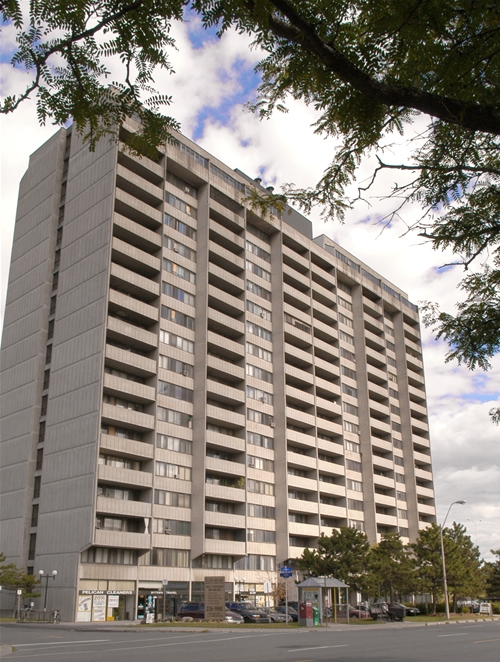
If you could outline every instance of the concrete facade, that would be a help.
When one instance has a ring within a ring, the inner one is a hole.
[[[325,236],[313,239],[310,222],[294,210],[259,215],[250,204],[249,190],[261,190],[260,183],[230,169],[184,137],[160,150],[156,161],[132,156],[115,143],[102,140],[92,154],[70,130],[61,130],[34,154],[20,188],[2,348],[2,550],[9,560],[33,573],[58,571],[56,581],[50,582],[48,607],[61,609],[64,621],[143,617],[167,579],[170,611],[184,599],[203,599],[204,576],[225,575],[227,594],[261,599],[265,580],[276,581],[278,566],[316,544],[319,535],[345,525],[364,530],[373,543],[385,532],[399,532],[405,541],[414,541],[420,529],[436,519],[418,311],[404,293]],[[135,131],[132,120],[122,131]]]

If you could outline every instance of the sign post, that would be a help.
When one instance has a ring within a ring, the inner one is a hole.
[[[223,621],[225,617],[225,576],[207,576],[205,579],[205,619],[210,620]]]
[[[165,580],[162,580],[163,593],[162,614],[162,618],[163,622],[165,622],[166,616],[166,590],[168,583],[168,579],[163,579]]]
[[[280,569],[280,576],[285,579],[285,609],[286,625],[288,625],[288,578],[292,577],[292,572],[290,567],[286,566],[282,566]]]

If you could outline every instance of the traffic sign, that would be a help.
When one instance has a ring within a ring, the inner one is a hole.
[[[288,578],[292,576],[292,572],[290,567],[284,566],[280,568],[280,576],[283,578]]]

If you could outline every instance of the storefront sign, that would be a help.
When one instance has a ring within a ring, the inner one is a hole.
[[[121,590],[117,589],[117,590],[113,589],[107,590],[94,590],[88,589],[90,590],[80,590],[79,593],[81,595],[97,595],[95,596],[104,595],[102,596],[109,595],[133,595],[135,591],[131,590]]]

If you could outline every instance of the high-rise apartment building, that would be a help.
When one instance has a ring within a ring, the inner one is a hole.
[[[403,292],[325,236],[313,239],[310,222],[292,209],[261,214],[251,207],[249,191],[264,191],[258,182],[224,165],[182,136],[159,151],[156,160],[129,155],[113,142],[101,140],[93,154],[70,129],[60,131],[34,154],[21,184],[10,275],[2,353],[2,549],[10,560],[32,572],[59,573],[49,586],[48,606],[60,608],[65,620],[141,617],[165,579],[171,601],[203,599],[205,575],[225,575],[228,595],[262,597],[264,581],[274,581],[279,563],[297,557],[335,527],[352,526],[365,531],[372,543],[384,532],[399,532],[405,541],[414,540],[421,528],[436,520],[418,312]],[[122,132],[138,128],[130,120]]]

